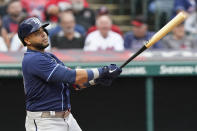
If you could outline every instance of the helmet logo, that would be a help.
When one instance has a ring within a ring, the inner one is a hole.
[[[36,24],[37,24],[41,25],[41,21],[40,23],[39,19],[36,18],[32,18],[33,22]]]

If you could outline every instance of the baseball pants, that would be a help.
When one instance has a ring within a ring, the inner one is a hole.
[[[27,111],[26,121],[25,126],[26,127],[26,131],[82,131],[77,122],[71,113],[65,118],[42,118],[41,116],[42,112],[31,112]]]

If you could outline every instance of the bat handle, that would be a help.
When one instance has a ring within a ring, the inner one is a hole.
[[[119,67],[122,69],[124,67],[131,61],[145,50],[148,48],[144,45],[143,48],[142,46],[140,50],[139,50],[132,56]]]
[[[120,66],[121,69],[126,66],[129,62],[135,58],[137,56],[132,55],[134,56],[131,57]]]

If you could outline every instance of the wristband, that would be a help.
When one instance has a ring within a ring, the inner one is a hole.
[[[94,77],[94,79],[97,79],[98,78],[100,74],[99,69],[95,68],[96,69],[91,69],[93,73]]]
[[[102,71],[101,69],[100,71],[98,67],[98,69],[96,68],[94,69],[88,69],[87,71],[88,77],[88,81],[92,81],[91,80],[99,78],[100,75]]]

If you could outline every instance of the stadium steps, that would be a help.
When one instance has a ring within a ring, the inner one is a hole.
[[[124,33],[131,30],[130,22],[131,18],[130,11],[130,4],[125,4],[125,5],[122,12],[120,10],[120,4],[119,6],[118,1],[115,3],[110,3],[110,0],[87,0],[89,3],[89,7],[94,10],[96,11],[97,10],[101,7],[103,6],[107,7],[111,15],[111,17],[113,21],[113,23],[119,26],[120,28]]]
[[[132,30],[132,26],[130,25],[121,25],[120,27],[121,31],[123,31],[125,33]]]
[[[124,25],[130,23],[130,18],[131,20],[130,15],[112,15],[111,17],[114,23],[118,25]]]
[[[110,10],[115,10],[119,9],[118,5],[116,4],[92,4],[91,2],[90,7],[90,8],[94,10],[98,10],[100,7],[104,6],[108,8]]]

